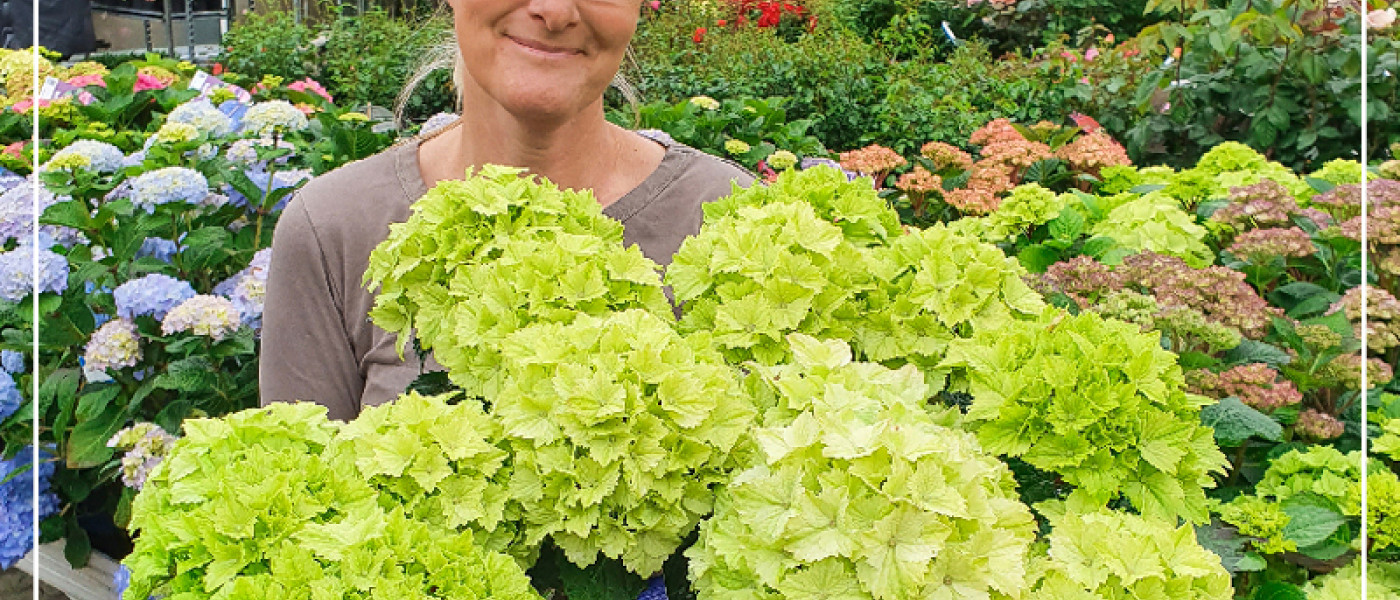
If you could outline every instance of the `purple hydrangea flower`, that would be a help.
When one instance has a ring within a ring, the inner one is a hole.
[[[33,447],[25,447],[10,460],[0,460],[0,498],[0,570],[8,569],[31,550],[33,539],[33,524],[35,505],[33,494],[35,471],[31,466],[33,459]],[[37,505],[40,520],[58,511],[59,500],[49,489],[49,480],[52,476],[55,468],[46,453],[41,453],[41,462],[37,470],[40,494]]]
[[[312,172],[308,169],[294,169],[276,172],[270,176],[265,172],[257,169],[249,169],[246,173],[249,178],[258,188],[266,193],[270,193],[279,189],[298,186],[312,178]],[[242,194],[230,188],[228,196],[228,203],[236,206],[245,207],[249,205],[248,199]],[[271,212],[277,212],[282,210],[290,200],[291,194],[282,198],[271,208]]]
[[[260,330],[268,270],[270,262],[271,248],[266,248],[256,253],[251,261],[249,266],[216,285],[212,292],[216,295],[228,298],[239,311],[243,323],[256,330]]]
[[[195,295],[193,287],[187,282],[160,273],[152,273],[137,279],[129,281],[117,287],[113,294],[117,310],[117,316],[128,319],[133,319],[139,316],[150,315],[157,319],[163,319],[172,308]]]
[[[46,249],[35,250],[30,244],[23,244],[10,251],[0,253],[0,299],[17,302],[30,294],[37,287],[40,293],[49,292],[61,294],[67,287],[69,267],[65,257]],[[33,271],[36,252],[39,271],[36,278]]]
[[[12,239],[22,243],[33,235],[34,219],[34,208],[36,204],[41,212],[54,204],[70,200],[67,196],[57,196],[41,185],[38,189],[38,198],[35,197],[33,175],[18,185],[11,187],[0,195],[0,245]],[[69,248],[77,244],[84,244],[88,241],[78,230],[63,226],[41,225],[40,230],[41,234],[47,234],[55,242]],[[39,247],[48,248],[52,246],[53,242],[43,244]]]
[[[15,187],[28,182],[26,178],[0,166],[0,191],[7,191]]]

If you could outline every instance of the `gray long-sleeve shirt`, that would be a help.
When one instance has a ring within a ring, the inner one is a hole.
[[[318,177],[299,190],[287,206],[275,230],[265,303],[260,361],[260,393],[262,405],[278,401],[313,401],[328,407],[331,419],[353,420],[363,407],[394,400],[424,370],[443,370],[431,357],[424,366],[411,353],[400,361],[395,348],[395,336],[372,324],[367,317],[375,299],[361,284],[371,250],[389,235],[389,224],[408,220],[411,204],[428,191],[418,166],[419,140],[415,139]],[[645,256],[666,266],[685,238],[699,231],[702,204],[731,193],[731,182],[747,187],[754,177],[737,165],[677,144],[666,144],[667,151],[659,167],[638,186],[602,211],[624,224],[624,243],[638,245]]]

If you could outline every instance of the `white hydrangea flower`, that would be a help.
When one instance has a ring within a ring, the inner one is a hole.
[[[275,133],[285,133],[304,130],[310,125],[306,115],[289,102],[282,100],[273,100],[258,103],[251,106],[244,115],[242,121],[242,131],[264,137],[271,136]]]

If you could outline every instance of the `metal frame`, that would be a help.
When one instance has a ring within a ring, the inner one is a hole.
[[[158,19],[163,25],[167,38],[167,50],[171,56],[176,56],[174,29],[174,22],[178,20],[183,21],[187,24],[187,50],[189,60],[194,61],[194,22],[198,19],[217,19],[221,21],[221,33],[226,32],[231,25],[234,15],[234,7],[233,0],[221,0],[221,9],[197,11],[193,8],[194,0],[185,0],[184,13],[174,13],[172,0],[162,0],[161,10],[156,10],[106,5],[97,0],[92,3],[92,10],[142,19],[145,47],[147,51],[153,50],[151,34],[151,22]]]

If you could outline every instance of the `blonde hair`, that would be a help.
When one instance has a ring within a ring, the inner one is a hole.
[[[395,123],[401,127],[405,124],[404,110],[412,95],[433,72],[451,67],[453,88],[456,93],[455,109],[460,113],[462,108],[460,91],[464,89],[467,76],[466,68],[454,31],[450,30],[426,52],[423,60],[414,70],[397,96],[395,103]],[[637,90],[627,79],[620,68],[610,85],[619,91],[630,107],[634,117],[634,123],[640,120],[640,96]],[[636,59],[630,44],[626,51],[624,63],[636,67]]]

